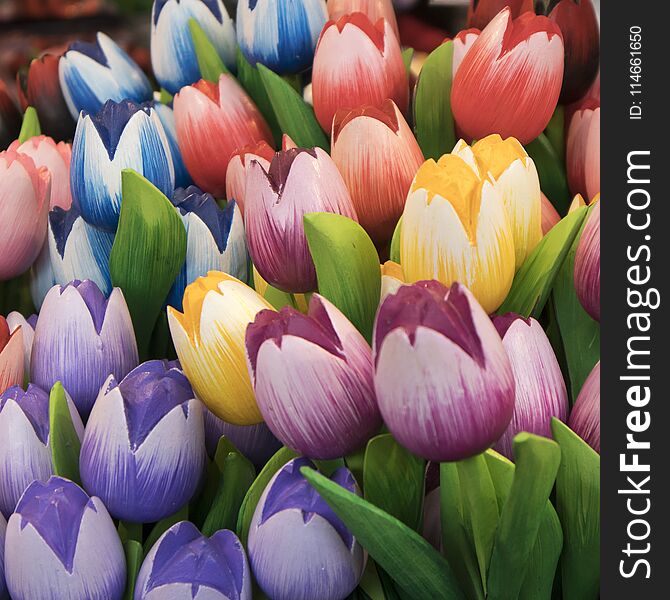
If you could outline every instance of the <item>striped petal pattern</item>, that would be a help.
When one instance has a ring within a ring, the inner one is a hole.
[[[263,140],[257,144],[245,147],[237,151],[232,157],[228,165],[226,175],[226,197],[229,201],[234,199],[243,216],[247,174],[252,160],[256,161],[267,171],[274,156],[275,152],[268,143]]]
[[[153,106],[159,118],[164,130],[171,154],[175,176],[175,187],[186,187],[193,183],[184,163],[178,144],[176,130],[176,126],[173,109],[159,102],[154,102]]]
[[[24,350],[23,333],[21,328],[11,331],[9,326],[4,317],[0,316],[0,393],[13,386],[23,384],[24,370],[24,361],[23,354]]]
[[[590,202],[600,191],[600,100],[587,100],[574,114],[571,120],[567,135],[566,154],[566,161],[569,186],[573,194],[580,194]]]
[[[369,19],[373,23],[383,18],[390,24],[398,40],[400,40],[400,36],[394,8],[393,4],[393,0],[329,0],[327,4],[329,19],[335,21],[344,16],[357,12],[365,14]]]
[[[600,201],[597,199],[582,233],[577,249],[575,257],[574,277],[575,289],[580,302],[588,314],[596,321],[600,321]]]
[[[569,427],[593,448],[596,452],[600,453],[600,362],[599,360],[584,383],[570,414],[568,423]]]
[[[37,314],[30,315],[26,320],[19,312],[13,311],[7,315],[6,320],[10,333],[15,333],[20,327],[23,340],[24,354],[24,373],[30,373],[30,357],[32,348],[34,333],[34,327],[37,321]]]

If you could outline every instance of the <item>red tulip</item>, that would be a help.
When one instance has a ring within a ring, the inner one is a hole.
[[[470,0],[467,22],[469,27],[474,27],[482,29],[505,7],[509,7],[513,19],[526,12],[534,13],[533,0]]]
[[[590,201],[600,192],[600,106],[597,100],[587,100],[574,114],[571,119],[567,137],[566,152],[567,175],[570,189],[573,194],[580,194]]]
[[[453,39],[452,75],[455,75],[461,64],[467,52],[478,38],[481,33],[480,29],[470,28],[459,32]]]
[[[364,13],[369,18],[372,23],[376,22],[381,18],[385,19],[391,26],[398,40],[400,40],[399,31],[392,0],[329,0],[327,6],[329,19],[336,21],[346,15],[358,12]]]
[[[331,131],[333,118],[338,109],[352,109],[368,105],[380,108],[388,97],[392,99],[403,113],[407,110],[409,97],[408,77],[403,61],[399,43],[389,23],[382,19],[373,24],[364,13],[355,13],[326,24],[317,45],[313,67],[312,82],[313,103],[317,119],[325,131]]]
[[[246,93],[230,74],[221,74],[218,84],[202,80],[190,86],[183,87],[174,99],[174,113],[178,143],[187,169],[198,187],[218,197],[223,197],[226,191],[226,173],[229,161],[237,150],[264,141],[272,145],[271,133],[262,115]]]
[[[563,45],[559,27],[547,18],[527,13],[513,21],[509,8],[505,8],[485,28],[465,56],[454,78],[451,98],[453,115],[459,129],[465,137],[480,139],[497,132],[504,138],[515,137],[523,144],[530,142],[542,132],[550,120],[558,101],[563,73]]]
[[[410,128],[395,104],[388,99],[381,108],[369,107],[338,111],[334,120],[332,132],[331,155],[349,190],[360,223],[378,247],[383,247],[390,241],[396,224],[402,213],[406,198],[415,174],[425,159]]]
[[[23,337],[22,328],[20,327],[11,333],[8,324],[4,317],[0,316],[0,394],[10,387],[23,384],[24,371],[23,344]]]
[[[0,78],[0,150],[4,149],[18,136],[20,131],[22,118],[20,113],[10,96],[3,81]]]
[[[244,197],[246,186],[246,175],[247,169],[252,159],[257,161],[267,170],[273,157],[275,152],[265,140],[254,145],[246,146],[234,153],[228,164],[226,176],[226,196],[227,200],[235,200],[243,216],[244,213]]]
[[[593,82],[598,70],[599,58],[599,27],[595,11],[590,0],[560,0],[547,16],[560,27],[563,36],[565,56],[563,84],[560,98],[560,102],[565,104],[573,102],[582,97]]]

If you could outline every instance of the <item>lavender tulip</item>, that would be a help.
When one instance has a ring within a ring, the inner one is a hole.
[[[134,600],[189,600],[197,599],[210,600],[252,600],[252,589],[250,571],[243,546],[235,534],[228,530],[219,530],[209,538],[202,535],[192,523],[184,521],[174,525],[163,534],[148,553],[138,575],[135,589]]]
[[[488,316],[467,288],[456,282],[449,288],[434,280],[401,287],[396,294],[387,297],[378,311],[374,335],[375,387],[380,410],[387,426],[397,440],[415,454],[438,462],[461,460],[481,452],[493,445],[501,436],[510,422],[514,405],[514,377],[510,363],[500,338]]]
[[[68,480],[53,476],[47,483],[35,481],[25,491],[7,525],[5,548],[5,574],[8,589],[13,600],[121,600],[126,579],[126,565],[123,548],[113,522],[101,500],[87,495],[80,487]]]
[[[6,522],[4,517],[0,513],[0,600],[8,600],[7,588],[6,586],[4,568],[4,552],[6,529]]]
[[[111,375],[101,389],[85,429],[80,458],[80,470],[82,482],[87,491],[100,497],[114,517],[133,522],[154,522],[176,512],[189,501],[198,488],[205,467],[206,459],[202,405],[195,397],[188,381],[181,371],[166,361],[153,360],[142,364],[133,370],[119,383]]]
[[[131,318],[122,292],[118,287],[114,289],[107,300],[94,282],[88,280],[82,281],[76,280],[65,286],[54,286],[48,293],[43,303],[35,329],[31,359],[31,381],[43,389],[50,389],[56,381],[60,381],[71,396],[82,417],[87,417],[100,388],[111,373],[119,380],[138,364],[138,353]]]
[[[300,472],[301,466],[315,467],[307,458],[297,458],[284,465],[274,476],[265,489],[259,501],[251,522],[248,541],[249,560],[257,582],[266,594],[274,600],[341,600],[347,597],[357,585],[364,570],[366,559],[365,552],[352,534]],[[340,468],[331,476],[331,480],[351,492],[360,493],[349,469]]]
[[[0,512],[8,517],[12,514],[18,501],[25,490],[34,480],[47,481],[53,472],[50,438],[49,405],[49,394],[31,383],[25,392],[20,386],[13,386],[0,395],[0,478]],[[79,439],[83,437],[84,427],[71,399],[66,392],[66,397],[72,421]]]
[[[570,415],[568,423],[569,427],[593,448],[596,452],[600,453],[600,361],[598,361],[587,378],[582,387]]]
[[[279,312],[262,310],[246,330],[246,349],[247,363],[259,408],[269,428],[286,445],[302,454],[318,459],[330,459],[342,456],[362,446],[381,427],[381,417],[375,400],[371,351],[364,338],[336,307],[320,295],[314,294],[310,302],[308,315],[304,315],[289,306]]]
[[[515,401],[512,419],[507,429],[494,448],[513,461],[512,443],[514,436],[519,432],[524,431],[551,438],[550,418],[555,417],[564,422],[567,420],[568,402],[566,387],[559,365],[551,345],[541,325],[534,318],[525,319],[518,315],[511,313],[496,317],[492,321],[502,338],[504,347],[510,360],[515,382]]]
[[[205,441],[208,454],[213,458],[220,438],[225,435],[245,457],[252,461],[258,473],[268,460],[281,448],[282,444],[272,433],[264,422],[255,425],[243,426],[231,424],[220,419],[203,405],[205,430]]]

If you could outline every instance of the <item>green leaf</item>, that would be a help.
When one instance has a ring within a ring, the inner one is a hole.
[[[133,600],[137,577],[143,560],[143,552],[142,545],[138,542],[134,540],[127,540],[123,545],[126,559],[127,571],[127,579],[126,586],[122,600]]]
[[[448,41],[439,46],[428,56],[423,65],[417,81],[414,105],[415,131],[418,142],[426,159],[431,158],[436,160],[443,155],[451,152],[456,142],[456,138],[451,107],[451,96],[453,53],[453,41]]]
[[[515,276],[509,294],[497,312],[503,314],[510,312],[516,312],[525,317],[531,316],[537,319],[542,312],[556,277],[585,219],[587,212],[587,207],[583,207],[566,216],[548,232],[526,260]]]
[[[336,458],[338,459],[324,460],[313,460],[319,471],[329,477],[339,468],[345,467],[345,463],[343,458]]]
[[[171,527],[178,522],[188,520],[189,518],[189,508],[187,504],[174,514],[167,517],[156,523],[149,534],[143,546],[145,555],[149,551],[161,536]]]
[[[561,456],[559,445],[549,439],[523,432],[515,436],[513,444],[516,466],[513,480],[509,494],[503,506],[493,548],[488,575],[488,591],[487,600],[517,599],[526,577],[530,557],[537,540],[539,528],[545,514],[545,507],[554,484]]]
[[[498,506],[495,488],[486,464],[486,460],[483,453],[457,463],[457,470],[459,478],[463,505],[463,516],[465,525],[470,537],[472,547],[474,548],[482,580],[483,589],[485,594],[487,590],[486,575],[488,570],[499,517]]]
[[[315,117],[313,108],[305,102],[301,95],[286,81],[263,65],[259,63],[257,68],[276,117],[282,131],[290,136],[297,146],[306,148],[319,147],[329,152],[329,139],[324,133]]]
[[[541,189],[560,214],[564,216],[567,212],[572,198],[568,186],[566,174],[562,159],[557,155],[551,143],[545,134],[540,134],[540,136],[525,146],[527,152],[533,160],[537,169],[540,181]]]
[[[56,382],[50,391],[49,406],[50,443],[52,462],[55,475],[61,476],[81,485],[79,469],[79,459],[81,443],[73,424],[71,414],[61,382]]]
[[[374,560],[369,558],[366,564],[366,567],[359,583],[359,588],[365,592],[371,600],[386,600],[383,589]]]
[[[133,540],[141,543],[143,536],[143,523],[136,523],[128,521],[120,520],[117,529],[118,534],[123,543],[130,540]]]
[[[403,62],[408,75],[410,74],[411,69],[411,65],[414,54],[414,49],[410,47],[403,49],[402,54]]]
[[[165,104],[166,105],[171,104],[169,103],[173,101],[173,95],[168,92],[168,91],[161,87],[160,92],[159,100],[161,104]]]
[[[464,598],[447,561],[421,536],[398,520],[365,500],[346,490],[311,468],[303,467],[300,472],[311,483],[377,563],[392,577],[399,588],[413,600],[459,600]]]
[[[275,113],[267,93],[258,69],[250,64],[238,48],[237,53],[237,78],[239,82],[254,102],[267,122],[272,132],[276,146],[280,148],[282,141],[282,132]]]
[[[236,532],[245,547],[246,547],[250,523],[259,500],[265,488],[274,475],[278,471],[287,463],[299,455],[286,447],[281,447],[266,464],[247,491],[240,508],[237,521]]]
[[[476,555],[469,536],[464,517],[464,511],[462,491],[456,463],[441,463],[440,468],[440,507],[443,552],[455,574],[467,598],[473,600],[484,600],[485,596]]]
[[[364,462],[364,495],[365,499],[398,519],[408,526],[417,531],[421,529],[425,483],[426,461],[413,455],[394,440],[391,434],[386,433],[372,438],[367,445]]]
[[[571,398],[574,403],[585,380],[600,357],[600,325],[589,316],[580,303],[575,291],[574,282],[574,266],[576,251],[581,234],[588,218],[587,213],[579,233],[574,240],[557,276],[552,290],[556,317],[563,345],[570,383]],[[589,214],[592,207],[588,207]]]
[[[564,165],[565,151],[565,109],[563,105],[559,104],[556,108],[549,123],[544,132],[554,151],[556,156],[562,165]]]
[[[18,139],[19,143],[22,144],[30,138],[41,135],[41,129],[36,109],[32,106],[28,106],[25,111]]]
[[[600,579],[600,456],[578,436],[560,421],[554,418],[551,425],[553,434],[561,449],[562,459],[558,472],[556,484],[556,505],[564,533],[564,546],[561,561],[562,586],[564,600],[593,600],[598,598]]]
[[[302,218],[309,247],[316,269],[319,293],[335,304],[364,336],[370,342],[381,290],[381,274],[378,255],[374,245],[366,232],[358,223],[344,216],[332,213],[309,213]]]
[[[195,53],[202,78],[211,82],[218,83],[221,74],[229,72],[218,53],[215,47],[199,24],[195,19],[190,18],[188,23]]]
[[[395,262],[399,264],[401,263],[400,250],[400,244],[402,221],[402,216],[398,221],[394,230],[390,246],[390,260]]]
[[[184,263],[186,252],[186,233],[183,223],[169,200],[154,186],[141,175],[131,169],[123,169],[122,174],[122,201],[119,222],[109,261],[110,272],[113,285],[122,289],[132,318],[141,360],[147,355],[153,329],[171,286]]]

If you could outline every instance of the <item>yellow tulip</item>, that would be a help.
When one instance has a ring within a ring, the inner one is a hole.
[[[435,278],[447,286],[457,281],[467,286],[488,313],[495,311],[503,301],[510,289],[515,270],[514,239],[499,191],[489,179],[481,177],[476,167],[457,155],[443,155],[438,162],[430,159],[421,166],[410,189],[403,214],[400,243],[401,264],[407,282]]]
[[[202,400],[212,412],[225,421],[238,425],[248,425],[258,423],[263,420],[256,403],[246,364],[245,351],[245,334],[247,326],[261,309],[272,309],[271,305],[246,284],[223,272],[210,271],[206,277],[201,277],[186,287],[183,300],[183,314],[169,306],[168,319],[173,342],[182,367],[198,398]]]
[[[534,163],[518,140],[512,137],[503,140],[499,134],[494,134],[480,140],[470,147],[461,139],[452,151],[478,170],[482,178],[489,178],[502,197],[514,238],[515,252],[515,266],[517,271],[542,238],[542,204],[539,177]]]

